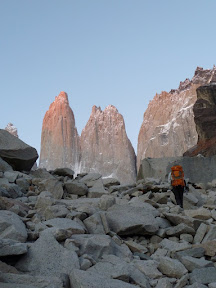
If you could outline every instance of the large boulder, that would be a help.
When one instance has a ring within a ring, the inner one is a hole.
[[[160,260],[158,268],[161,272],[169,277],[180,278],[185,274],[188,272],[184,265],[182,263],[175,259],[172,259],[168,257],[161,257]]]
[[[190,283],[192,284],[197,282],[201,284],[207,284],[211,283],[216,282],[216,268],[214,267],[208,267],[206,268],[194,269],[190,275]]]
[[[70,275],[70,280],[72,284],[73,282],[73,288],[86,288],[90,287],[95,288],[102,288],[100,287],[107,288],[136,288],[137,286],[118,280],[114,279],[111,279],[107,277],[102,276],[97,273],[93,272],[85,271],[74,269]]]
[[[13,171],[12,167],[5,161],[1,158],[0,159],[0,171],[4,172],[7,171]]]
[[[107,210],[106,216],[108,224],[110,229],[119,235],[149,235],[154,234],[158,231],[159,227],[152,211],[141,207],[136,207],[128,205],[121,205],[115,204]]]
[[[63,247],[57,242],[52,233],[52,232],[47,229],[41,233],[40,238],[31,245],[29,249],[27,254],[16,264],[18,270],[25,272],[29,272],[34,275],[55,276],[59,276],[63,273],[68,274],[72,271],[73,268],[79,268],[79,262],[78,257],[76,253],[67,249]]]
[[[64,191],[63,190],[63,186],[61,182],[56,179],[44,179],[38,183],[39,189],[41,191],[46,191],[50,192],[55,199],[61,199],[63,195]]]
[[[30,171],[31,169],[38,157],[38,153],[37,153],[36,149],[28,145],[22,141],[5,130],[1,129],[0,130],[0,157],[10,165],[14,170],[21,171]]]
[[[113,255],[107,255],[109,256],[104,256],[102,260],[101,260],[92,267],[91,267],[86,271],[91,272],[93,272],[102,276],[109,278],[117,279],[122,280],[125,282],[132,282],[138,285],[138,287],[146,288],[150,288],[150,283],[149,285],[148,280],[144,273],[141,271],[131,263],[128,263],[122,259]]]
[[[97,234],[99,235],[89,234],[83,234],[79,235],[72,235],[72,237],[71,237],[74,241],[75,245],[79,246],[79,254],[81,257],[84,253],[89,255],[96,261],[101,258],[105,255],[114,255],[126,260],[126,261],[130,261],[132,257],[132,254],[127,245],[123,244],[118,244],[108,235],[103,235]]]
[[[10,239],[21,242],[25,242],[27,238],[27,233],[26,228],[24,224],[21,220],[18,215],[17,215],[13,212],[5,210],[1,210],[0,213],[0,238],[5,239]]]
[[[0,257],[5,256],[17,255],[21,255],[27,253],[27,245],[26,243],[22,243],[9,239],[0,239]]]
[[[0,287],[3,288],[54,288],[61,288],[66,287],[63,285],[63,281],[60,277],[42,276],[34,276],[23,274],[17,274],[11,273],[7,272],[9,273],[4,273],[0,274]]]
[[[65,218],[55,218],[42,222],[48,227],[52,227],[56,229],[60,229],[67,230],[67,231],[72,234],[70,235],[75,234],[80,234],[85,233],[85,231],[84,226],[81,226],[80,224],[73,220]]]

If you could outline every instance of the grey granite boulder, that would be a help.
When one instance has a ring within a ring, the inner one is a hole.
[[[192,247],[194,248],[185,249],[181,251],[175,252],[174,251],[172,252],[176,254],[172,256],[174,257],[172,258],[176,258],[180,260],[181,262],[182,257],[191,256],[189,257],[198,258],[204,257],[205,253],[205,249],[202,247]]]
[[[173,286],[171,282],[171,279],[166,277],[167,278],[162,278],[158,280],[157,285],[154,287],[159,288],[172,288]]]
[[[94,183],[94,181],[95,181],[101,178],[102,176],[101,174],[97,173],[89,173],[83,177],[78,181],[81,182],[85,184],[89,187],[92,187]]]
[[[21,255],[27,253],[28,248],[26,243],[22,243],[9,239],[0,239],[0,254],[1,258],[3,256],[17,255]]]
[[[44,211],[47,207],[52,205],[56,202],[55,201],[52,194],[51,193],[47,191],[43,191],[43,193],[42,191],[38,197],[37,198],[37,202],[36,200],[35,207],[36,209],[40,209]]]
[[[39,168],[36,170],[32,171],[31,169],[30,174],[33,178],[35,178],[36,181],[39,181],[37,180],[41,181],[41,177],[43,179],[55,179],[55,177],[48,172],[45,168]]]
[[[10,183],[14,183],[17,178],[18,178],[19,174],[19,172],[15,171],[6,171],[5,173],[4,171],[4,176]]]
[[[194,269],[190,275],[190,284],[197,282],[201,284],[209,284],[213,282],[216,282],[216,268],[214,267],[207,267],[209,268]]]
[[[115,204],[116,204],[116,198],[111,195],[102,195],[100,199],[99,206],[99,207],[101,210],[105,210],[105,211],[109,208]]]
[[[156,217],[156,220],[159,226],[159,228],[163,228],[164,229],[172,226],[170,222],[166,219],[160,217]]]
[[[184,265],[182,263],[175,259],[172,259],[168,257],[161,257],[160,260],[158,268],[161,272],[169,277],[177,278],[181,278],[182,276],[188,272]]]
[[[134,260],[133,262],[136,267],[148,277],[152,279],[157,279],[162,277],[163,275],[158,269],[158,267],[159,263],[157,261],[153,260]]]
[[[5,161],[0,157],[0,171],[4,172],[7,171],[13,171],[13,168]]]
[[[170,227],[166,229],[166,234],[169,236],[179,236],[184,233],[190,234],[193,235],[195,234],[195,230],[191,227],[183,223],[181,223],[177,225],[176,226]]]
[[[38,157],[38,153],[37,153],[36,149],[28,145],[22,141],[5,130],[4,129],[0,129],[0,157],[10,165],[14,170],[19,171],[30,171],[32,167],[36,161]]]
[[[69,212],[69,210],[64,206],[66,205],[55,205],[51,206],[48,206],[44,212],[45,219],[47,220],[55,218],[62,218],[66,217]]]
[[[65,287],[62,279],[58,278],[59,277],[41,276],[36,276],[21,274],[3,273],[5,274],[0,274],[0,287],[3,288],[54,288],[61,288]]]
[[[196,243],[201,243],[205,235],[208,228],[208,227],[205,223],[201,223],[201,224],[197,230],[195,236],[194,235],[194,239],[193,243],[198,244]]]
[[[7,192],[8,197],[11,198],[15,199],[19,197],[22,197],[23,195],[23,194],[19,186],[13,183],[9,183],[8,179],[6,178],[0,178],[0,185],[1,189],[5,189]]]
[[[31,285],[27,284],[23,284],[11,283],[4,283],[0,282],[0,287],[3,288],[37,288],[36,283],[35,285],[33,284],[29,284]]]
[[[75,244],[80,247],[79,254],[81,257],[83,254],[87,254],[91,256],[95,261],[97,261],[103,257],[101,256],[108,255],[114,255],[126,260],[126,261],[131,260],[132,256],[132,254],[127,245],[123,244],[117,244],[110,236],[106,235],[87,234],[84,234],[80,235],[72,235],[71,239],[73,239]]]
[[[135,235],[133,234],[148,235],[155,234],[159,228],[158,224],[154,217],[148,209],[146,210],[140,207],[136,207],[127,205],[121,205],[115,204],[107,210],[106,216],[109,227],[111,231],[113,231],[119,235]]]
[[[16,267],[18,270],[31,273],[32,275],[59,276],[63,273],[68,274],[75,268],[80,268],[78,257],[76,253],[65,248],[58,243],[54,237],[49,229],[47,229],[41,233],[40,238],[33,243],[30,247],[27,254],[24,255],[21,260],[17,261]]]
[[[85,233],[85,228],[75,221],[70,219],[64,218],[55,218],[43,222],[47,227],[51,227],[53,228],[66,230],[72,234],[70,235],[77,234],[81,234]]]
[[[132,184],[116,185],[110,186],[109,188],[109,192],[111,193],[116,192],[120,193],[130,189],[136,187],[136,184],[134,183]]]
[[[30,182],[30,181],[23,177],[21,178],[16,179],[16,183],[23,193],[25,193],[29,190]]]
[[[99,179],[95,181],[93,186],[90,189],[89,187],[88,197],[91,198],[99,198],[103,195],[109,194],[108,193],[105,189],[103,185],[102,179]]]
[[[4,262],[0,260],[0,282],[2,281],[2,277],[1,279],[2,273],[9,273],[18,274],[20,273],[15,267],[5,263],[6,262]]]
[[[189,243],[185,242],[181,243],[173,241],[170,240],[165,238],[165,239],[162,240],[159,245],[160,247],[169,251],[175,252],[191,248],[191,245]]]
[[[110,186],[119,185],[120,185],[120,184],[119,180],[118,180],[114,178],[104,178],[102,179],[104,187],[109,188]]]
[[[58,168],[53,171],[52,172],[53,175],[64,176],[64,177],[66,176],[72,179],[73,179],[74,173],[75,172],[71,169],[69,168]]]
[[[101,213],[100,212],[96,212],[98,213],[95,213],[91,216],[85,219],[83,222],[85,225],[87,229],[89,234],[106,234],[104,230],[104,229],[101,217]]]
[[[214,267],[214,265],[212,261],[206,261],[204,257],[199,259],[189,256],[185,256],[181,258],[182,265],[183,264],[186,268],[187,270],[191,272],[192,271],[197,268]]]
[[[205,253],[206,256],[210,256],[216,258],[216,239],[214,240],[208,241],[204,243],[202,243],[199,245],[197,245],[198,247],[201,246],[203,249],[204,247]],[[215,261],[215,259],[211,259],[214,261]]]
[[[64,186],[66,190],[67,193],[70,194],[81,196],[83,196],[87,194],[88,192],[88,187],[83,183],[81,183],[76,180],[72,181],[73,180],[68,180],[70,181],[65,182]]]
[[[145,212],[150,214],[154,216],[155,217],[159,216],[160,215],[159,211],[150,204],[145,202],[141,201],[140,197],[133,197],[129,202],[128,204],[131,206],[135,207],[139,207],[143,209]]]
[[[109,255],[102,257],[104,258],[86,271],[88,271],[93,272],[106,277],[109,278],[117,279],[121,280],[125,282],[129,282],[131,280],[136,284],[140,286],[141,287],[150,287],[148,280],[144,273],[143,273],[139,270],[132,264],[127,262],[120,258],[113,255]]]
[[[147,247],[146,246],[135,242],[136,241],[131,240],[127,240],[127,242],[125,239],[124,243],[128,246],[130,250],[134,253],[138,252],[139,253],[147,253],[148,251]]]
[[[0,210],[0,238],[5,239],[10,239],[21,242],[25,242],[27,238],[27,233],[26,228],[24,224],[21,220],[19,216],[13,212],[5,210]]]
[[[55,179],[41,179],[43,180],[38,183],[39,187],[39,189],[42,193],[42,191],[46,191],[50,192],[55,199],[61,199],[63,195],[64,191],[63,190],[63,186],[61,182]]]
[[[74,269],[69,276],[70,278],[70,282],[73,283],[73,288],[107,288],[137,288],[137,286],[135,285],[130,284],[123,281],[108,278],[100,275],[100,274],[88,271],[85,271]]]
[[[201,207],[197,208],[199,209],[187,210],[184,211],[184,212],[186,216],[194,218],[203,220],[207,220],[211,218],[211,213],[208,209]]]
[[[211,225],[209,230],[205,236],[202,242],[203,243],[205,243],[209,241],[214,240],[216,239],[216,225]]]
[[[163,213],[167,220],[168,219],[172,224],[177,225],[183,223],[190,227],[194,228],[194,221],[195,221],[192,217],[188,217],[172,213]]]

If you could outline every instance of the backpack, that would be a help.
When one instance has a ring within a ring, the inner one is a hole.
[[[172,178],[171,185],[174,186],[179,186],[177,185],[185,186],[184,178],[184,174],[182,166],[178,165],[174,165],[176,166],[171,167],[171,180]]]

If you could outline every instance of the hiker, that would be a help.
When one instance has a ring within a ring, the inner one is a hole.
[[[168,181],[172,186],[172,191],[174,194],[177,205],[179,205],[182,209],[183,207],[183,194],[185,189],[186,183],[184,179],[184,173],[183,169],[181,165],[176,165],[172,167],[171,168],[171,172],[170,172],[168,177]]]

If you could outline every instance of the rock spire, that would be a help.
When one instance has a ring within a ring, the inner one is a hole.
[[[79,170],[80,152],[80,141],[78,133],[75,124],[75,120],[73,112],[70,107],[67,94],[64,92],[60,92],[60,94],[56,97],[54,102],[50,106],[44,117],[43,122],[41,140],[41,147],[39,167],[51,170],[56,168],[63,167],[70,168],[77,172]]]
[[[69,105],[67,93],[61,92],[55,100],[50,106],[44,117],[42,130],[41,143],[41,149],[39,167],[49,170],[53,170],[57,168],[70,168],[74,170],[75,174],[79,173],[94,172],[102,174],[105,177],[112,177],[116,178],[122,183],[127,183],[134,182],[136,178],[136,156],[131,143],[127,136],[123,117],[114,106],[110,105],[102,111],[100,107],[93,106],[91,115],[82,133],[80,138],[75,125],[74,115]]]
[[[127,136],[123,117],[113,105],[109,105],[102,111],[100,107],[93,106],[91,115],[86,125],[81,134],[81,147],[82,155],[80,168],[82,172],[100,172],[103,176],[110,177],[114,177],[120,180],[120,182],[128,183],[135,180],[136,174],[136,158],[134,150],[130,141]]]

